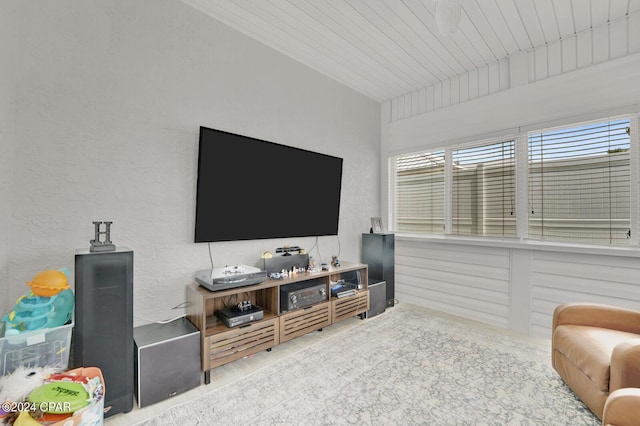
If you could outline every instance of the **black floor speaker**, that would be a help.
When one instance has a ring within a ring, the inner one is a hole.
[[[166,324],[160,324],[154,323],[134,328],[135,356],[135,395],[140,408],[156,403],[194,388],[201,384],[200,331],[185,317]]]
[[[124,248],[109,252],[90,252],[86,250],[77,251],[75,257],[75,325],[73,337],[73,364],[77,367],[97,367],[101,369],[105,383],[105,418],[117,413],[128,412],[133,408],[134,376],[133,303],[133,251]]]
[[[361,261],[368,265],[368,278],[386,282],[386,299],[387,307],[392,307],[395,303],[395,241],[394,234],[384,234],[366,233],[362,235],[362,254]]]

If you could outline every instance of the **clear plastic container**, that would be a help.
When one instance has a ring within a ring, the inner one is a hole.
[[[30,367],[42,367],[49,366],[66,370],[68,366],[71,347],[71,340],[74,323],[52,328],[46,328],[0,338],[0,376],[12,373],[16,369],[21,366]],[[0,323],[0,336],[4,336],[4,323]]]

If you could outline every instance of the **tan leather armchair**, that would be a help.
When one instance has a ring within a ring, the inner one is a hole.
[[[602,422],[603,426],[636,426],[640,425],[640,388],[623,388],[615,391],[610,394],[605,403],[604,408]]]
[[[553,315],[552,336],[552,366],[564,381],[598,418],[603,419],[603,410],[609,394],[621,388],[640,388],[640,312],[617,307],[599,304],[574,303],[561,305],[556,308]]]

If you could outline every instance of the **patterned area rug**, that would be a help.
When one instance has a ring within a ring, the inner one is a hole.
[[[231,425],[565,425],[600,425],[600,421],[579,401],[551,367],[549,345],[492,327],[471,322],[445,318],[399,305],[386,312],[330,337],[260,370],[232,385],[216,390],[188,403],[172,408],[142,424],[146,426],[226,424]]]

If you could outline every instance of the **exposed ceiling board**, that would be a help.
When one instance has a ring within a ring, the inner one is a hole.
[[[640,10],[640,0],[459,0],[463,10],[458,28],[451,36],[442,36],[436,24],[436,0],[181,0],[202,12],[363,94],[377,101],[389,100],[501,61],[517,53],[553,43],[578,33],[604,26]]]

